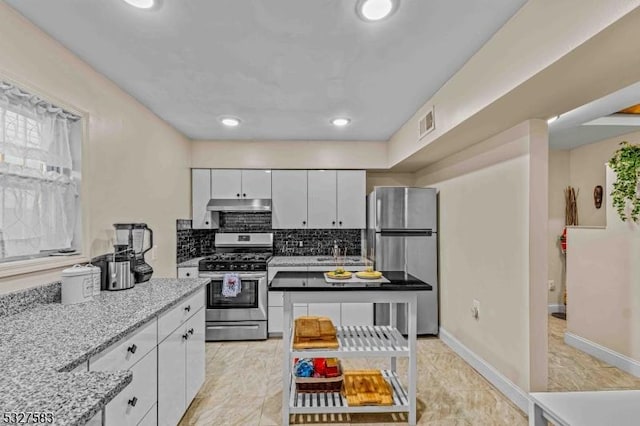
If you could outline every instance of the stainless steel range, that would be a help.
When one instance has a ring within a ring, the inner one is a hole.
[[[207,289],[206,312],[206,341],[235,340],[263,340],[267,338],[267,264],[272,255],[273,245],[273,233],[217,233],[215,237],[215,254],[199,261],[199,277],[212,279]],[[234,297],[225,297],[222,293],[225,274],[236,273],[240,279],[241,291]]]

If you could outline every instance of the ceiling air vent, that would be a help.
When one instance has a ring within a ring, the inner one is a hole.
[[[419,126],[419,139],[421,139],[429,133],[434,130],[435,126],[434,113],[434,107],[430,111],[426,113],[426,115],[420,119]]]

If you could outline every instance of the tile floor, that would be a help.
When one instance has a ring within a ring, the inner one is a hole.
[[[179,425],[279,425],[281,421],[281,339],[272,339],[264,342],[241,342],[207,343],[207,377],[204,385]],[[420,376],[418,387],[418,424],[443,426],[484,425],[526,426],[528,422],[525,415],[481,376],[437,338],[418,339],[418,369]],[[549,391],[640,388],[640,380],[564,344],[562,338],[565,322],[551,317],[549,321]],[[405,415],[351,415],[326,416],[310,415],[292,417],[292,424],[334,425],[399,424],[406,423]],[[382,368],[388,365],[388,360],[348,360],[343,360],[344,368]],[[398,371],[405,375],[406,365],[399,361]]]
[[[549,356],[548,360],[549,374],[548,387],[549,391],[582,391],[628,389],[640,389],[640,379],[617,368],[611,366],[564,343],[564,334],[566,327],[566,321],[549,316]]]

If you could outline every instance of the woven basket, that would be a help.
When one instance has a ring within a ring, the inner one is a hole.
[[[312,393],[335,392],[340,392],[343,384],[343,375],[330,378],[311,378],[295,377],[296,386],[297,392],[304,393]]]

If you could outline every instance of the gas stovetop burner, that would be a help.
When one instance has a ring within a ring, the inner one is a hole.
[[[199,263],[199,271],[267,271],[267,262],[271,257],[273,253],[216,253],[211,256],[201,260]]]

